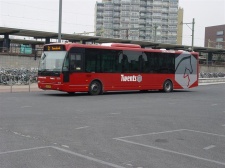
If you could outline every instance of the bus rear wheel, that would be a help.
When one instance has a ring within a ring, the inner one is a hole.
[[[163,91],[166,92],[172,92],[173,90],[173,84],[170,80],[166,80],[163,85]]]
[[[98,95],[102,93],[102,86],[100,82],[98,81],[92,81],[90,85],[89,86],[89,94],[92,95]]]

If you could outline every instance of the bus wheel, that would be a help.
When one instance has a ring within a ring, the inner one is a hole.
[[[102,93],[102,86],[100,82],[98,81],[92,81],[90,85],[89,86],[89,94],[92,95],[98,95]]]
[[[173,89],[173,85],[171,81],[170,80],[166,80],[163,85],[163,91],[166,92],[171,92]]]

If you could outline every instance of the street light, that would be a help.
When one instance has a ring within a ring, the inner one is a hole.
[[[58,42],[61,43],[61,34],[62,20],[62,0],[59,0],[59,18],[58,31]]]
[[[192,23],[185,23],[181,22],[181,24],[186,24],[192,31],[192,45],[191,49],[193,52],[194,42],[194,28],[195,20],[194,17]],[[188,24],[192,24],[192,28],[189,27]]]

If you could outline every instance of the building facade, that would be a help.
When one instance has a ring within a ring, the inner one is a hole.
[[[205,28],[205,47],[212,47],[216,48],[225,49],[225,23],[224,25],[220,25],[208,27]]]
[[[102,2],[96,2],[95,13],[95,28],[96,36],[100,36],[112,38],[117,38],[135,40],[143,40],[156,42],[167,43],[175,44],[182,43],[182,38],[178,39],[178,32],[182,37],[182,28],[181,24],[183,17],[183,9],[178,10],[178,0],[102,0]],[[177,13],[181,13],[180,14],[179,18]],[[179,24],[178,21],[178,17],[179,19]]]

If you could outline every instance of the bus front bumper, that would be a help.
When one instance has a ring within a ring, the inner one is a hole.
[[[46,90],[57,90],[62,91],[64,87],[64,85],[62,84],[57,84],[53,83],[55,84],[51,83],[38,83],[38,87],[41,89]]]

